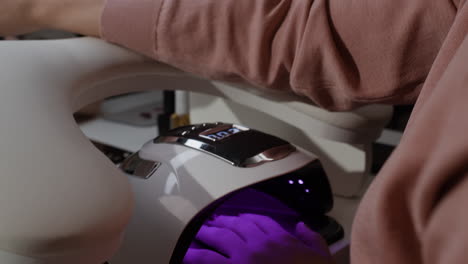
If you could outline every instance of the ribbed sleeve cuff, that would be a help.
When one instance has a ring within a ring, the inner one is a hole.
[[[151,57],[156,57],[156,29],[158,20],[164,0],[138,0],[138,4],[131,0],[107,0],[101,16],[101,37],[110,42],[118,44]]]

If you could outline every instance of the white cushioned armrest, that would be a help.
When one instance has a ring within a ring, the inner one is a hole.
[[[391,119],[393,112],[393,108],[388,105],[370,105],[359,108],[352,111],[340,112],[332,112],[313,105],[308,99],[299,97],[292,94],[286,93],[271,92],[243,84],[235,84],[223,82],[212,81],[217,96],[230,100],[254,110],[263,112],[305,132],[317,136],[335,141],[352,144],[360,144],[373,142],[379,137],[384,127]]]
[[[55,42],[39,41],[1,41],[0,46],[0,213],[0,249],[22,255],[29,256],[46,261],[59,259],[66,260],[68,255],[72,264],[80,255],[85,263],[101,263],[117,250],[124,229],[131,215],[132,202],[130,188],[125,176],[95,148],[81,132],[73,118],[72,93],[82,76],[97,69],[91,65],[95,64],[90,57],[74,58],[82,54],[73,52],[72,47]]]
[[[252,92],[243,86],[209,81],[194,77],[165,65],[153,62],[144,57],[96,39],[82,38],[76,39],[41,41],[0,41],[0,215],[0,249],[22,255],[43,259],[65,256],[90,255],[86,263],[103,261],[117,249],[119,240],[131,215],[132,195],[126,177],[91,144],[78,127],[73,118],[73,112],[90,103],[110,96],[135,91],[162,89],[184,89],[224,97],[261,111],[283,111],[285,107],[300,114],[316,116],[318,120],[331,128],[342,129],[345,133],[358,131],[360,127],[385,121],[380,115],[374,116],[365,111],[358,111],[350,113],[331,113],[304,103],[298,98],[284,95],[270,98],[270,106],[247,100]]]

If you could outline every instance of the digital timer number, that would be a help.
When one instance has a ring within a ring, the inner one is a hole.
[[[248,130],[249,129],[238,126],[231,126],[227,127],[222,127],[222,129],[211,129],[200,134],[200,137],[211,140],[212,141],[220,141],[238,133]]]

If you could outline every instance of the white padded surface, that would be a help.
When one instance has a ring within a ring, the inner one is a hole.
[[[121,236],[131,214],[132,201],[129,185],[125,176],[97,150],[91,144],[78,128],[72,117],[73,110],[71,96],[80,78],[88,72],[98,70],[89,65],[101,66],[93,61],[93,55],[79,57],[79,52],[73,52],[74,46],[60,45],[58,49],[56,43],[47,41],[21,42],[0,42],[0,168],[2,172],[0,179],[0,250],[11,252],[40,259],[52,259],[61,258],[67,255],[74,256],[83,255],[96,262],[105,260],[117,250]]]
[[[92,145],[79,129],[71,116],[73,112],[85,105],[110,96],[135,91],[162,89],[185,89],[224,97],[242,104],[246,104],[260,111],[269,111],[276,106],[281,112],[284,108],[283,96],[270,99],[275,102],[267,108],[255,101],[249,102],[245,87],[198,79],[162,64],[150,62],[143,57],[95,39],[84,38],[52,41],[1,41],[0,46],[0,166],[2,173],[0,177],[0,250],[43,259],[67,255],[76,256],[79,252],[97,261],[102,261],[114,251],[131,213],[132,197],[126,177]],[[374,120],[373,116],[354,111],[351,120],[348,114],[333,114],[302,103],[295,103],[290,95],[289,111],[315,116],[331,129],[345,127],[346,133],[354,133],[370,121]],[[228,92],[239,91],[233,95]]]

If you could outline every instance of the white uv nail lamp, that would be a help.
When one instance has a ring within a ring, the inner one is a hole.
[[[200,151],[200,136],[211,131],[206,137],[230,132],[225,124],[204,124],[210,128],[194,127],[195,134],[177,135],[160,142],[150,142],[134,157],[135,171],[131,171],[131,159],[125,168],[131,175],[126,175],[94,147],[75,122],[72,114],[83,106],[111,96],[137,91],[164,89],[188,90],[229,99],[256,111],[270,114],[298,127],[304,126],[304,117],[309,116],[310,124],[330,140],[357,139],[374,140],[392,113],[386,108],[373,109],[364,119],[361,111],[351,113],[328,113],[287,94],[261,96],[269,103],[259,104],[251,101],[257,94],[244,85],[234,85],[197,78],[128,51],[92,38],[45,41],[0,41],[0,263],[19,264],[100,264],[108,261],[112,264],[137,263],[174,263],[181,254],[175,251],[185,246],[182,238],[198,215],[215,203],[242,190],[250,192],[258,201],[281,197],[272,193],[272,179],[285,179],[280,177],[309,168],[321,171],[316,158],[291,138],[287,141],[240,126],[233,128],[246,130],[218,143],[238,138],[252,151],[261,141],[253,141],[245,136],[255,133],[269,139],[265,149],[236,165],[230,164],[229,159],[214,151]],[[348,178],[329,177],[332,188],[345,195],[354,195],[364,182],[364,175],[351,173]],[[330,192],[324,192],[309,206],[316,206],[316,211],[322,213],[331,208]],[[319,194],[306,179],[294,178],[294,185],[305,193]],[[303,214],[291,200],[281,200],[281,204],[294,208],[296,213]],[[363,130],[349,128],[350,123],[366,128],[364,137],[359,136]],[[339,236],[339,226],[329,221],[332,232]],[[324,175],[317,185],[328,186]],[[273,152],[281,156],[266,162]],[[145,175],[148,169],[156,174]],[[269,184],[261,188],[262,181]]]
[[[224,215],[235,216],[246,213],[264,215],[274,219],[293,235],[295,225],[300,222],[304,222],[312,229],[320,233],[331,244],[343,238],[343,230],[337,222],[325,215],[333,206],[332,192],[325,172],[319,160],[315,157],[307,154],[286,141],[268,134],[238,125],[217,122],[192,125],[177,128],[145,144],[140,151],[134,154],[122,163],[121,168],[128,174],[133,176],[130,180],[135,191],[137,208],[133,220],[127,229],[127,241],[110,263],[129,263],[141,257],[143,263],[150,263],[155,259],[171,264],[182,263],[185,253],[190,246],[198,248],[204,246],[195,237],[201,225],[213,215]],[[147,238],[142,244],[142,236]]]

